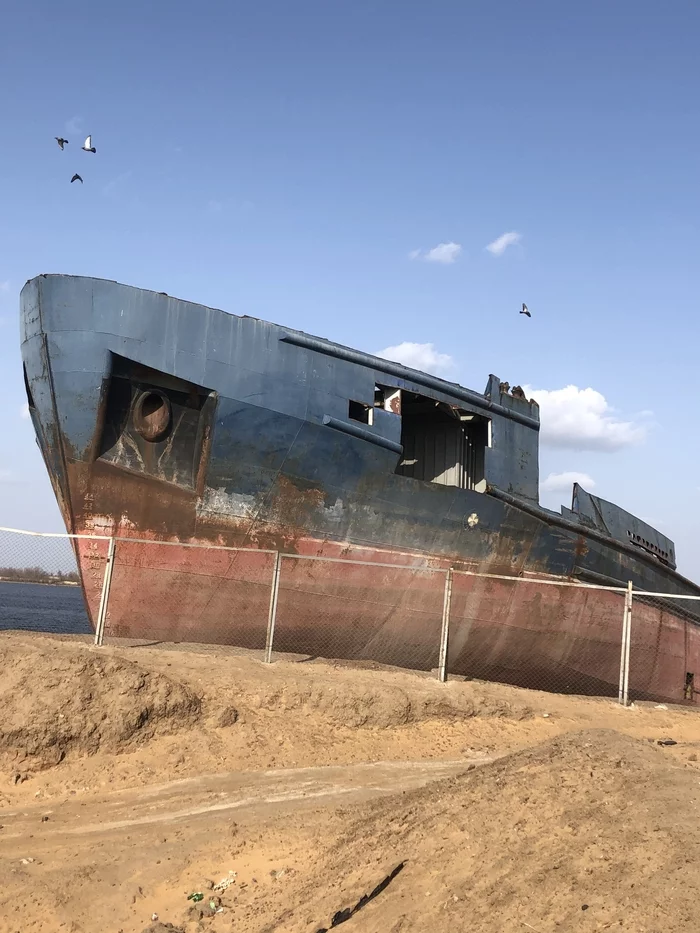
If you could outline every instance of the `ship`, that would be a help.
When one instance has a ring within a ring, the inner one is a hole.
[[[571,505],[556,512],[539,505],[539,407],[519,388],[490,375],[483,393],[299,330],[181,300],[160,293],[90,277],[42,274],[28,281],[20,294],[21,348],[28,406],[36,435],[68,533],[76,535],[75,547],[87,612],[94,627],[99,614],[107,539],[118,539],[107,614],[107,631],[119,637],[264,647],[271,581],[284,554],[276,648],[308,655],[429,669],[437,667],[446,569],[452,569],[448,667],[450,674],[573,693],[616,695],[619,681],[624,588],[676,596],[700,596],[700,588],[677,571],[674,541],[632,514],[574,484]],[[692,600],[634,599],[629,695],[642,699],[696,703],[695,675],[700,672],[700,620]]]

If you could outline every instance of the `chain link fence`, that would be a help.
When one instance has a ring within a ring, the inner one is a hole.
[[[411,556],[396,557],[405,564],[279,553],[275,551],[125,538],[36,533],[0,528],[0,628],[80,635],[94,633],[95,643],[225,646],[269,662],[282,658],[301,660],[322,659],[366,665],[384,665],[431,672],[441,680],[455,677],[496,682],[559,693],[617,697],[622,704],[642,701],[700,703],[700,597],[688,597],[538,577],[517,577],[411,564]]]
[[[511,577],[454,571],[452,584],[447,671],[473,679],[493,681],[559,693],[618,697],[619,689],[625,592],[623,588],[612,588],[526,577]]]
[[[674,703],[700,703],[700,597],[673,595],[631,590],[629,627],[628,698],[630,702],[663,700]]]
[[[136,641],[226,645],[262,654],[265,649],[276,552],[211,546],[194,546],[142,540],[116,538],[103,630],[97,632],[99,639],[126,639]]]
[[[94,610],[96,618],[102,591],[109,539],[70,536],[65,534],[36,533],[0,528],[0,630],[22,630],[59,634],[86,635],[92,632],[86,601]],[[79,557],[83,567],[84,595],[79,570]]]
[[[438,669],[443,613],[445,570],[361,561],[308,557],[280,554],[278,591],[269,657],[287,654],[307,657],[381,663],[417,670]]]

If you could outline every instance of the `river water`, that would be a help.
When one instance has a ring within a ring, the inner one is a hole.
[[[57,634],[90,634],[91,630],[86,613],[81,587],[77,586],[60,586],[50,585],[0,582],[0,631],[12,629],[16,629]]]

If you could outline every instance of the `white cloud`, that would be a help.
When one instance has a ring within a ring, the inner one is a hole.
[[[587,490],[592,490],[596,484],[592,477],[589,474],[573,471],[558,473],[550,473],[547,478],[540,483],[540,490],[545,493],[552,492],[567,492],[571,490],[574,483],[578,483]]]
[[[220,213],[223,209],[224,205],[222,201],[215,199],[210,199],[207,205],[207,209],[209,213]]]
[[[461,244],[453,242],[441,243],[431,249],[424,251],[418,249],[414,250],[409,253],[409,258],[413,260],[420,260],[441,264],[452,264],[456,262],[462,250]]]
[[[541,430],[542,443],[553,447],[602,451],[614,451],[639,443],[645,439],[648,426],[629,421],[619,420],[612,414],[613,410],[603,395],[592,388],[581,389],[572,384],[563,388],[554,390],[540,390],[527,386],[522,387],[528,398],[534,398],[540,406]]]
[[[21,406],[19,414],[22,419],[29,419],[30,415],[29,410],[29,406],[27,402],[26,402]]]
[[[3,292],[9,292],[10,288],[10,283],[9,279],[4,281],[0,281],[0,291]]]
[[[75,135],[81,133],[83,122],[82,117],[78,116],[75,116],[66,121],[65,126],[65,131],[68,135],[72,134]],[[69,139],[69,146],[72,141]]]
[[[397,345],[388,347],[376,353],[375,355],[425,372],[444,373],[454,368],[454,360],[450,355],[438,352],[432,343],[421,344],[410,342],[403,342]]]
[[[509,246],[519,243],[522,235],[514,231],[510,231],[503,234],[486,246],[486,249],[494,255],[498,256],[502,255]]]

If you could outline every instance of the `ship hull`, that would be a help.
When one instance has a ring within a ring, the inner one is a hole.
[[[117,539],[105,635],[224,644],[259,649],[266,644],[274,563],[282,554],[274,642],[277,651],[429,669],[437,667],[443,616],[445,573],[435,572],[454,568],[447,667],[451,673],[546,689],[595,694],[617,693],[623,608],[622,594],[599,588],[549,585],[553,582],[613,584],[674,595],[699,596],[700,589],[668,565],[611,533],[615,513],[604,516],[601,529],[569,512],[560,517],[537,506],[537,424],[531,404],[499,392],[497,379],[488,397],[271,325],[99,280],[49,276],[30,281],[23,292],[22,347],[30,415],[69,532],[103,537],[76,544],[89,618],[97,621],[109,536]],[[489,418],[489,437],[456,480],[428,481],[396,465],[405,446],[401,416],[388,394],[385,407],[369,411],[379,384],[413,398],[429,392],[432,402],[465,420]],[[697,617],[666,601],[660,609],[635,600],[630,687],[633,697],[686,701],[687,673],[700,675],[700,630]],[[673,546],[623,512],[630,542],[635,535],[665,559]],[[159,399],[168,401],[170,433],[161,435]],[[351,416],[364,406],[365,425]],[[481,466],[491,482],[478,480]]]

